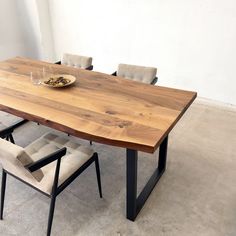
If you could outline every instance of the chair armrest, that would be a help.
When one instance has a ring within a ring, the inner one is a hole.
[[[17,122],[10,127],[13,127],[15,129],[24,124],[28,122],[28,120],[24,120],[26,119],[22,120],[18,122]]]
[[[117,71],[116,71],[111,74],[111,75],[116,76],[117,76]]]
[[[88,67],[87,66],[86,70],[93,70],[93,65],[92,65]]]
[[[4,129],[0,131],[0,137],[3,137],[12,133],[13,133],[14,129],[15,129],[24,124],[29,121],[27,120],[22,120],[22,121],[14,123],[14,124],[8,127],[7,127]]]
[[[8,135],[12,134],[14,130],[15,129],[11,126],[9,127],[8,127],[0,131],[0,137],[3,138],[4,138]]]
[[[66,147],[64,147],[58,150],[35,162],[25,166],[25,168],[26,168],[31,172],[33,172],[39,169],[52,162],[61,158],[66,154],[66,149],[67,151]]]
[[[158,79],[158,77],[155,77],[151,83],[151,85],[155,85],[157,83]]]
[[[58,61],[53,64],[61,64],[61,61]]]

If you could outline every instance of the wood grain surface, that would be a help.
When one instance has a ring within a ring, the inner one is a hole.
[[[0,62],[0,110],[31,120],[78,137],[106,144],[153,153],[159,146],[162,141],[174,126],[194,100],[197,94],[193,92],[157,86],[154,86],[132,81],[102,73],[73,68],[61,65],[57,65],[25,58],[15,58]],[[42,70],[43,66],[47,71],[50,67],[54,73],[69,74],[74,75],[77,79],[74,85],[63,88],[49,88],[42,85],[38,86],[32,84],[30,80],[30,72]]]

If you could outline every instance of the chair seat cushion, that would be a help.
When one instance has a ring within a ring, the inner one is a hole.
[[[58,135],[50,133],[48,133],[43,136],[35,141],[25,148],[26,153],[28,153],[34,161],[36,161],[50,154],[63,147],[67,147],[67,151],[66,155],[62,157],[61,162],[59,178],[59,182],[58,185],[62,184],[68,178],[76,171],[87,161],[93,156],[94,152],[90,147],[82,146],[78,143],[74,141],[69,137],[62,137]],[[44,175],[42,179],[39,184],[40,184],[40,189],[45,192],[49,194],[51,193],[52,186],[53,184],[56,165],[56,160],[41,169]]]

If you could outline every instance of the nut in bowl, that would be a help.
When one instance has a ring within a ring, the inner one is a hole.
[[[59,74],[57,75],[53,75],[48,77],[44,79],[42,84],[49,87],[58,88],[68,86],[72,84],[76,81],[76,78],[74,76],[65,74]]]

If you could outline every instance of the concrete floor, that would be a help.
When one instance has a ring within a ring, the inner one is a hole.
[[[92,166],[61,194],[57,199],[52,231],[52,235],[64,236],[83,235],[122,235],[179,236],[236,236],[236,230],[236,109],[232,108],[212,106],[195,102],[170,134],[167,169],[164,175],[152,193],[135,222],[127,221],[125,215],[125,150],[98,144],[94,144],[94,149],[99,153],[104,199],[99,198],[94,167]],[[0,222],[0,235],[45,235],[46,231],[49,206],[49,199],[9,176],[7,183],[4,220]],[[14,136],[18,144],[23,146],[50,129],[30,123],[14,132]],[[151,155],[140,152],[139,165],[139,189],[143,186],[157,161],[157,155]],[[84,144],[88,145],[87,141],[80,140]]]

